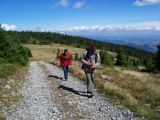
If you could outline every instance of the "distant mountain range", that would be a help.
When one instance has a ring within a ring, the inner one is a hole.
[[[157,51],[157,47],[156,47],[159,42],[160,44],[160,30],[129,30],[131,31],[125,30],[119,30],[115,31],[106,31],[104,32],[100,31],[94,32],[83,31],[73,32],[69,32],[65,33],[68,34],[72,35],[85,37],[95,39],[101,41],[109,42],[110,43],[126,45],[141,49],[154,53]]]
[[[107,38],[103,37],[105,38],[99,37],[90,37],[97,40],[113,43],[116,44],[126,45],[141,49],[154,53],[157,51],[157,47],[156,47],[159,42],[160,44],[160,39],[155,39],[151,38],[147,39],[149,38],[134,38],[134,37],[132,38],[118,37],[119,38],[115,37],[105,37]]]

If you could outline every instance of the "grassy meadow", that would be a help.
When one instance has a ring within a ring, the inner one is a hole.
[[[98,91],[110,98],[113,102],[121,108],[125,108],[124,107],[128,108],[134,112],[135,112],[137,116],[144,116],[148,119],[153,120],[159,120],[160,118],[160,74],[147,73],[135,71],[126,68],[114,66],[107,66],[103,65],[95,71],[95,85]],[[42,60],[54,64],[58,66],[59,62],[57,58],[56,60],[58,48],[62,51],[67,48],[72,54],[74,59],[74,57],[75,53],[81,54],[81,53],[86,50],[80,48],[76,48],[68,46],[58,44],[46,45],[33,45],[27,44],[23,46],[30,48],[32,53],[33,58],[29,59],[32,60]],[[72,66],[70,68],[70,73],[76,76],[85,81],[85,76],[82,69],[81,70],[81,65],[79,61],[74,61]],[[108,78],[107,79],[102,76],[107,76]],[[113,55],[115,55],[114,52]]]

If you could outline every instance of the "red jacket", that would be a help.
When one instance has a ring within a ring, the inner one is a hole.
[[[69,52],[65,55],[63,52],[60,56],[60,66],[67,66],[72,65],[72,56]]]

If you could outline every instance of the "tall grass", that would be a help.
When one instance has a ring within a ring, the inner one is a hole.
[[[102,71],[104,72],[102,73],[112,77],[113,78],[112,80],[108,80],[105,84],[104,91],[106,94],[108,96],[115,101],[126,106],[139,115],[144,116],[149,119],[160,119],[160,111],[158,110],[160,105],[160,85],[155,84],[155,82],[152,82],[148,79],[145,81],[134,76],[129,74],[124,74],[120,72],[113,69],[109,70],[104,68]],[[160,81],[160,78],[157,78],[152,76],[155,80],[153,81]],[[101,76],[97,76],[98,78]]]
[[[15,74],[18,69],[18,66],[13,64],[0,64],[0,78],[7,78],[7,77],[12,75]]]

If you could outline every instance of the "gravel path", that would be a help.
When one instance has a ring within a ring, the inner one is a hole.
[[[77,78],[70,75],[69,74],[69,79],[66,83],[66,81],[60,81],[59,84],[60,88],[61,86],[61,91],[66,93],[66,96],[61,97],[61,99],[68,101],[69,104],[73,106],[76,106],[78,113],[76,113],[79,118],[79,119],[92,120],[140,120],[140,119],[133,116],[133,113],[128,110],[124,111],[125,110],[120,110],[113,105],[109,100],[103,97],[103,96],[96,92],[95,96],[92,98],[90,98],[86,97],[86,92],[85,94],[86,89],[86,85],[81,81],[77,79]],[[44,62],[40,62],[48,71],[47,73],[51,75],[56,76],[62,77],[63,75],[63,73],[61,69],[57,67],[50,64]],[[55,86],[58,80],[56,79],[52,79],[52,80],[54,84]],[[72,113],[71,115],[75,113],[72,109]],[[71,119],[71,116],[67,116],[70,117]],[[63,107],[62,105],[61,107]],[[67,117],[66,115],[65,117]]]
[[[53,97],[54,99],[54,94],[51,90],[49,86],[50,82],[46,80],[45,75],[40,67],[37,62],[32,62],[30,65],[28,74],[27,74],[26,78],[26,82],[24,86],[20,92],[22,94],[23,98],[23,100],[18,104],[12,107],[14,108],[9,111],[9,114],[7,118],[7,120],[55,120],[53,119],[57,120],[61,117],[60,114],[60,113],[57,108],[54,104]]]
[[[93,98],[88,98],[86,92],[86,85],[81,81],[74,77],[69,74],[69,81],[62,81],[57,77],[62,77],[63,73],[61,69],[46,62],[41,61],[39,62],[31,62],[29,72],[26,77],[26,82],[24,86],[20,92],[23,96],[23,100],[18,104],[11,108],[8,115],[7,120],[142,120],[142,119],[134,117],[132,112],[128,110],[120,110],[115,106],[107,99],[98,93],[97,92]]]

